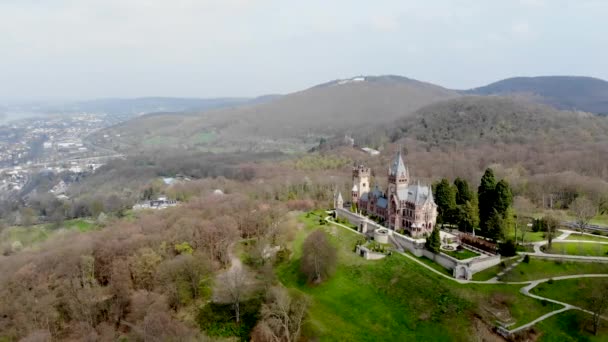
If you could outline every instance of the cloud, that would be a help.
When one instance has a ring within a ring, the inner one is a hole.
[[[396,17],[388,15],[376,15],[371,17],[370,24],[371,28],[377,31],[386,32],[390,32],[397,31],[400,27],[399,21]]]

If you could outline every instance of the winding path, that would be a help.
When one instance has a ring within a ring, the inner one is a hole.
[[[545,278],[531,281],[513,282],[509,282],[499,281],[496,277],[486,281],[480,281],[457,279],[449,276],[439,271],[419,260],[415,257],[409,254],[403,252],[397,251],[398,253],[415,262],[434,273],[449,280],[462,284],[495,284],[518,285],[526,285],[519,290],[524,295],[536,299],[554,303],[562,306],[562,308],[552,311],[541,316],[530,322],[510,330],[505,328],[504,331],[511,334],[527,329],[544,320],[553,316],[572,309],[579,310],[586,313],[593,314],[592,312],[583,308],[549,298],[538,296],[529,292],[539,284],[550,281],[583,278],[601,278],[608,277],[608,274],[586,274],[576,275],[558,276],[550,278]],[[363,234],[345,225],[336,222],[330,219],[332,217],[328,216],[324,219],[330,223],[348,230],[349,231],[361,235]],[[575,231],[561,231],[564,233],[555,239],[562,241],[571,234]],[[538,251],[544,256],[552,254],[541,253],[540,248],[546,241],[534,243],[535,251],[538,244]],[[521,253],[535,256],[538,253]],[[598,257],[580,257],[583,258],[589,258],[593,259]],[[601,317],[605,320],[608,320],[608,317]]]
[[[608,262],[608,257],[594,256],[569,255],[559,254],[545,253],[540,248],[549,242],[543,239],[543,241],[533,242],[534,253],[526,252],[520,252],[519,255],[528,255],[538,257],[548,258],[555,259],[574,260],[589,261],[604,262]],[[580,240],[566,240],[572,234],[581,234],[571,230],[559,230],[563,233],[554,239],[552,243],[583,243],[604,244],[608,244],[608,237],[606,242],[601,241],[597,242],[596,241]],[[582,234],[587,235],[594,236],[589,234]]]

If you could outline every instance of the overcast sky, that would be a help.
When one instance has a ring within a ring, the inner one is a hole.
[[[608,1],[604,0],[386,0],[304,0],[4,0],[0,0],[0,98],[58,98],[73,99],[107,97],[162,96],[214,97],[219,96],[251,96],[272,93],[288,93],[330,80],[358,75],[397,74],[454,88],[470,88],[508,77],[522,75],[584,75],[608,79]]]

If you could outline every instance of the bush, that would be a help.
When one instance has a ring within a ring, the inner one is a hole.
[[[555,281],[551,278],[552,279],[549,279],[547,283],[549,284],[553,284],[554,282]]]
[[[508,240],[499,244],[499,251],[500,255],[505,256],[514,256],[517,254],[516,251],[516,245],[514,241],[515,240]]]
[[[235,323],[232,304],[223,304],[211,302],[200,309],[198,315],[198,323],[201,329],[209,336],[224,337],[230,337],[235,336],[244,341],[250,340],[250,336],[251,332],[258,320],[261,304],[261,300],[256,298],[247,301],[241,302],[240,306],[241,310],[241,319],[240,324]]]
[[[529,254],[528,256],[527,253],[524,257],[523,262],[527,264],[529,264],[530,260]]]

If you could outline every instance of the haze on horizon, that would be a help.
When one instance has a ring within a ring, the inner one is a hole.
[[[608,43],[603,28],[608,15],[608,2],[600,0],[576,1],[554,0],[482,1],[466,0],[457,2],[446,0],[417,1],[391,0],[370,2],[349,0],[296,2],[287,4],[277,0],[179,0],[170,2],[157,0],[122,0],[58,1],[8,0],[0,2],[0,80],[4,83],[1,100],[58,99],[76,99],[112,97],[169,96],[192,97],[245,96],[293,92],[325,81],[359,75],[397,74],[457,89],[467,89],[512,76],[561,75],[582,75],[608,79]]]

